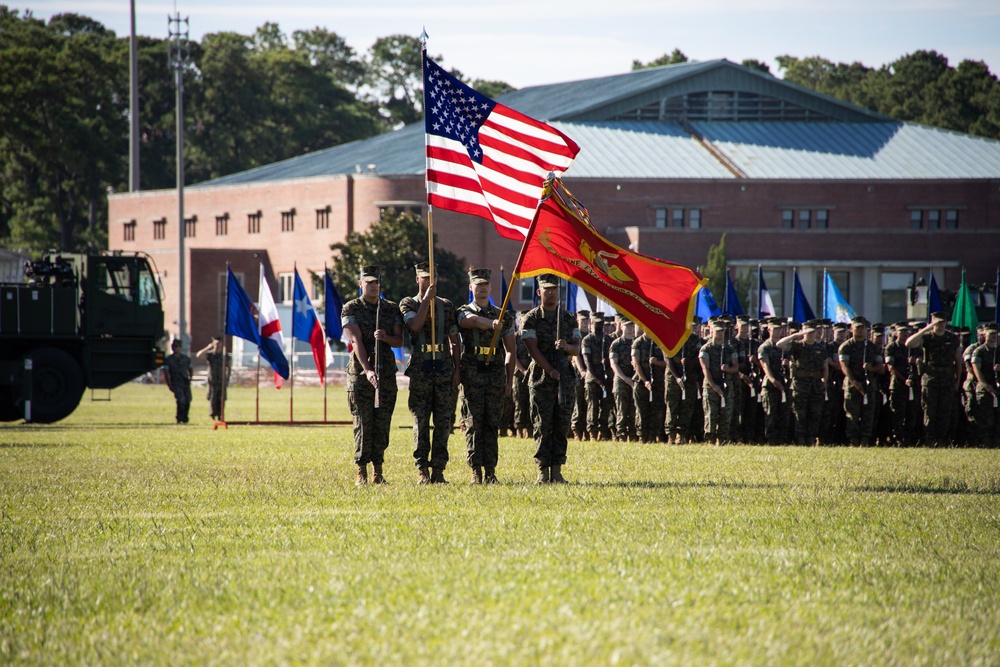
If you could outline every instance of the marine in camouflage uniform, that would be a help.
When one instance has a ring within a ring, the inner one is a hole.
[[[655,426],[651,418],[651,393],[652,383],[650,367],[650,357],[651,349],[656,346],[652,339],[643,331],[639,336],[634,339],[631,346],[631,365],[633,369],[633,413],[636,420],[637,432],[642,442],[649,443],[655,441]]]
[[[575,405],[572,418],[572,432],[577,440],[585,441],[587,437],[587,402],[585,386],[586,369],[583,363],[582,354],[572,357],[572,363],[575,369],[575,373],[578,377]],[[591,331],[591,315],[589,310],[579,310],[577,314],[578,325],[581,335],[584,339]]]
[[[742,395],[741,404],[740,430],[739,435],[743,443],[757,443],[758,414],[761,410],[760,401],[761,382],[757,357],[760,341],[755,332],[757,321],[752,319],[747,322],[745,335],[742,324],[738,330],[738,337],[746,351],[746,365],[741,367],[741,382],[739,386]]]
[[[775,343],[778,348],[789,353],[792,379],[791,386],[793,408],[798,426],[795,442],[800,445],[819,445],[819,423],[825,396],[825,389],[828,378],[826,345],[819,340],[819,321],[811,320],[804,324],[802,331],[784,337]]]
[[[838,352],[841,366],[845,376],[844,383],[844,406],[846,418],[846,436],[852,446],[870,446],[874,424],[875,402],[879,398],[877,386],[872,376],[879,370],[883,363],[882,351],[868,340],[868,320],[859,316],[852,320],[852,337],[841,345]]]
[[[354,445],[354,461],[357,467],[356,485],[368,484],[367,466],[371,463],[373,470],[372,482],[378,484],[386,483],[383,471],[384,453],[388,446],[392,415],[397,398],[396,363],[392,348],[402,346],[402,323],[397,303],[380,298],[380,266],[363,267],[359,284],[363,295],[345,304],[342,310],[342,325],[352,345],[352,352],[346,368],[348,402],[353,419]],[[380,406],[375,408],[376,390]]]
[[[622,334],[612,342],[609,354],[609,358],[614,376],[614,391],[616,423],[615,437],[618,442],[637,442],[636,413],[634,395],[634,370],[632,362],[632,349],[634,338],[634,324],[623,317],[619,317],[622,330]]]
[[[211,343],[197,352],[196,357],[205,357],[208,365],[207,390],[207,398],[210,403],[210,414],[212,419],[221,419],[223,415],[228,375],[228,364],[225,363],[228,356],[224,351],[221,337],[214,337]]]
[[[704,344],[698,354],[704,377],[703,384],[703,401],[705,438],[709,443],[724,444],[728,442],[733,406],[732,398],[733,390],[733,378],[738,372],[738,356],[735,350],[725,339],[728,326],[728,322],[720,318],[711,322],[712,332],[712,340]]]
[[[587,429],[590,440],[610,439],[609,415],[613,401],[612,386],[607,376],[608,356],[611,342],[604,329],[604,313],[596,312],[592,314],[593,331],[582,339],[582,356],[586,371],[585,384],[587,407]]]
[[[978,429],[975,423],[977,412],[977,389],[978,381],[973,366],[973,354],[978,347],[986,341],[982,324],[978,330],[976,339],[970,344],[964,348],[962,355],[965,373],[965,378],[962,384],[962,389],[964,409],[970,431],[974,436]]]
[[[701,401],[702,370],[698,357],[704,342],[699,334],[701,327],[701,319],[696,317],[692,325],[692,331],[682,347],[675,356],[670,358],[665,380],[666,424],[665,429],[668,440],[673,437],[675,444],[683,444],[696,439],[702,428],[695,423],[697,408]]]
[[[418,484],[447,483],[443,475],[449,460],[448,441],[453,429],[458,392],[461,350],[455,306],[450,300],[436,297],[436,283],[432,282],[428,262],[416,264],[415,270],[418,293],[414,296],[406,296],[400,301],[399,309],[412,350],[405,373],[409,379],[408,406],[414,422],[414,463],[418,471]],[[433,316],[430,307],[432,301],[434,306]],[[433,419],[433,439],[430,431]]]
[[[886,347],[885,356],[886,369],[891,373],[889,396],[889,405],[892,417],[892,437],[896,446],[912,446],[915,442],[915,423],[919,413],[913,384],[917,382],[911,361],[911,350],[904,344],[912,331],[906,322],[898,322],[892,327],[894,338]]]
[[[784,337],[785,323],[784,318],[772,317],[766,323],[769,330],[769,338],[758,347],[758,359],[763,375],[762,402],[765,416],[764,425],[764,435],[770,445],[786,444],[789,436],[791,399],[782,364],[782,352],[776,345],[777,341]]]
[[[176,340],[171,343],[172,354],[165,358],[163,368],[167,376],[166,380],[169,388],[174,395],[176,403],[176,411],[175,418],[177,424],[186,424],[189,420],[189,410],[192,399],[191,389],[192,367],[190,357],[182,353],[182,345],[180,340]]]
[[[523,321],[528,311],[522,311],[519,315],[519,325],[516,337],[515,372],[513,387],[514,419],[515,435],[522,437],[531,437],[532,424],[529,397],[529,388],[527,378],[527,373],[530,362],[530,356],[522,339]]]
[[[542,274],[538,280],[541,305],[531,310],[525,318],[523,336],[532,359],[529,369],[530,400],[536,449],[534,459],[539,471],[537,483],[565,483],[560,470],[566,461],[567,441],[574,402],[575,381],[566,357],[579,354],[581,339],[575,316],[559,306],[559,278],[549,274]]]
[[[980,446],[996,447],[1000,436],[1000,403],[998,385],[998,373],[1000,373],[997,351],[998,328],[996,324],[991,323],[984,326],[985,342],[977,347],[972,356],[973,371],[977,379],[976,394],[976,413],[975,418],[976,430],[975,443]]]
[[[650,392],[650,418],[652,431],[650,442],[666,442],[666,395],[665,378],[667,362],[663,351],[657,343],[651,340],[651,345],[649,353],[650,377],[652,385]]]
[[[828,359],[827,363],[829,380],[827,386],[828,400],[824,402],[824,409],[821,421],[820,437],[824,444],[844,444],[846,440],[845,430],[846,416],[844,410],[844,376],[839,357],[839,349],[849,336],[849,324],[839,322],[831,325],[831,339],[827,344]]]
[[[910,336],[906,342],[908,348],[923,348],[921,391],[925,443],[931,446],[943,446],[948,443],[950,422],[954,407],[955,397],[960,385],[961,353],[957,337],[946,330],[947,320],[943,313],[937,312],[931,314],[931,323]]]
[[[491,287],[491,273],[490,269],[480,268],[469,271],[470,289],[474,296],[474,301],[459,308],[458,320],[463,333],[463,351],[461,359],[461,381],[464,427],[467,449],[467,461],[472,470],[472,483],[497,484],[499,414],[496,410],[503,397],[511,395],[515,365],[516,342],[513,318],[508,314],[502,314],[498,307],[489,303]],[[499,344],[491,350],[494,332],[498,332]]]

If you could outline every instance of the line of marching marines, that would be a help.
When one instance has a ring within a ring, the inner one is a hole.
[[[971,344],[961,339],[969,333],[951,329],[942,313],[931,314],[930,323],[898,322],[888,327],[857,317],[848,324],[815,319],[801,325],[783,318],[717,317],[706,323],[695,317],[690,338],[672,358],[623,315],[567,311],[559,306],[559,279],[551,275],[538,276],[540,305],[514,317],[490,303],[491,271],[483,268],[469,271],[471,303],[459,307],[438,296],[427,263],[415,266],[416,294],[397,303],[380,298],[380,266],[364,267],[360,281],[362,296],[343,306],[342,321],[353,348],[348,367],[348,398],[353,420],[357,485],[385,483],[384,460],[396,398],[394,347],[410,343],[408,406],[414,420],[414,463],[419,484],[447,483],[444,474],[449,462],[448,439],[454,427],[457,407],[473,484],[497,484],[498,436],[533,437],[539,484],[562,483],[568,440],[685,444],[689,442],[869,446],[997,446],[999,438],[997,324],[982,325]]]

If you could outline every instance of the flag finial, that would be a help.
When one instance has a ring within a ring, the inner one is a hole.
[[[426,44],[429,38],[429,36],[426,31],[426,27],[422,27],[422,32],[419,38],[422,46],[425,50]]]

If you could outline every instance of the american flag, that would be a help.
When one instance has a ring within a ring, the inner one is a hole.
[[[500,235],[520,241],[524,239],[541,195],[544,182],[550,172],[559,177],[570,165],[580,148],[573,141],[554,128],[502,105],[479,93],[449,74],[424,53],[424,105],[427,159],[427,193],[429,205],[452,211],[469,214],[493,221]]]

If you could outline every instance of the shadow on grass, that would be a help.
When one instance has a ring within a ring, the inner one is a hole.
[[[6,442],[0,441],[0,449],[15,448],[19,448],[32,449],[37,448],[41,449],[48,448],[66,448],[79,446],[76,443],[56,443],[48,442],[36,443],[26,442],[22,443],[18,442]]]
[[[659,482],[639,480],[633,481],[605,482],[574,482],[573,485],[600,488],[636,488],[640,489],[699,488],[748,489],[754,490],[775,489],[784,489],[791,488],[791,484],[764,483],[729,481],[693,481],[689,482],[671,481]]]
[[[1000,496],[1000,489],[987,489],[971,488],[960,485],[906,484],[900,485],[867,485],[851,487],[847,487],[847,491],[863,493],[889,493],[912,494],[948,495],[965,495]]]

